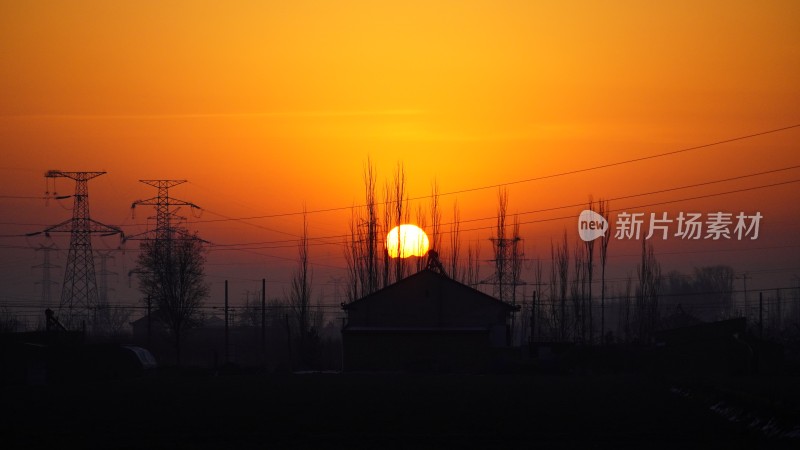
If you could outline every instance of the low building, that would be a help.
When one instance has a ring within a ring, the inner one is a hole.
[[[490,370],[500,357],[500,352],[510,345],[509,322],[512,314],[517,308],[430,269],[426,269],[342,307],[348,316],[342,331],[343,369],[347,371],[414,371],[469,372]]]

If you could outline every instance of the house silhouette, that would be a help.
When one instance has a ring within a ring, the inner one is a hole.
[[[425,269],[353,302],[342,305],[348,317],[342,331],[343,371],[409,371],[478,372],[490,370],[499,358],[499,353],[510,345],[509,323],[511,315],[517,308],[430,269]]]

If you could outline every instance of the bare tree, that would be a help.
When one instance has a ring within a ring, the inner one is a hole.
[[[480,281],[480,247],[479,243],[475,243],[474,247],[470,241],[467,248],[467,268],[465,278],[465,283],[471,286],[475,287]]]
[[[605,343],[605,303],[606,281],[606,267],[608,252],[608,245],[610,241],[610,223],[605,233],[601,238],[600,249],[601,273],[601,343]],[[598,203],[598,213],[605,218],[609,211],[609,204],[607,200],[600,199]]]
[[[587,278],[585,262],[586,258],[584,245],[576,241],[574,250],[573,259],[574,268],[571,289],[571,297],[573,305],[574,337],[582,343],[586,343],[587,325],[588,322],[586,312],[586,282]]]
[[[538,334],[541,334],[541,329],[543,325],[543,319],[541,312],[541,304],[543,297],[542,287],[543,285],[543,269],[540,258],[537,258],[534,268],[535,290],[532,299],[532,315],[533,317],[532,322],[531,339],[536,341]]]
[[[313,310],[310,319],[311,328],[317,332],[323,328],[325,321],[326,315],[323,306],[324,292],[321,292],[317,299]]]
[[[3,306],[0,310],[0,332],[6,333],[7,332],[15,332],[20,327],[21,323],[17,318],[10,310],[7,306]]]
[[[359,231],[359,216],[354,206],[351,212],[351,219],[349,225],[349,234],[346,238],[344,249],[345,260],[347,267],[347,281],[346,294],[348,301],[352,302],[361,297],[364,290],[364,282],[366,278],[363,261],[364,261],[362,239],[362,235]]]
[[[392,227],[392,191],[388,182],[384,183],[383,222],[385,228],[384,238],[385,240]],[[391,259],[388,250],[388,244],[386,241],[382,247],[382,259],[383,263],[382,280],[382,286],[386,286],[390,284],[390,279],[391,269],[390,271]]]
[[[497,222],[495,229],[495,235],[490,239],[493,247],[495,270],[493,281],[495,294],[500,300],[516,304],[516,288],[520,281],[523,253],[521,246],[521,239],[519,235],[519,223],[517,217],[514,216],[511,236],[509,237],[506,226],[506,221],[508,205],[508,193],[506,189],[499,189],[498,194]]]
[[[732,267],[725,265],[718,265],[714,266],[707,266],[694,269],[694,287],[696,292],[701,293],[702,297],[707,300],[711,300],[717,312],[717,318],[727,319],[733,315],[733,285],[735,277],[735,273]]]
[[[206,250],[198,237],[183,230],[178,230],[171,239],[156,239],[143,241],[140,247],[137,270],[140,291],[154,300],[157,307],[158,315],[169,331],[174,342],[177,363],[180,364],[182,338],[187,330],[199,324],[202,318],[201,311],[202,304],[210,290],[205,280],[204,267],[206,259]]]
[[[512,228],[512,234],[510,257],[510,267],[511,301],[512,305],[516,305],[516,298],[517,286],[522,284],[522,270],[524,259],[524,244],[520,237],[520,225],[518,215],[513,215]]]
[[[381,253],[379,249],[380,224],[378,218],[376,198],[376,173],[373,162],[368,158],[367,162],[364,167],[363,176],[365,191],[365,204],[361,207],[352,206],[351,217],[348,234],[344,251],[348,274],[347,298],[351,301],[373,292],[380,288],[380,257]]]
[[[427,211],[420,202],[417,206],[416,215],[416,225],[420,228],[424,230],[427,226]],[[426,267],[427,259],[423,257],[415,257],[415,267],[417,273]]]
[[[569,258],[567,234],[565,229],[562,243],[555,248],[551,245],[552,266],[551,273],[551,281],[556,291],[557,298],[560,311],[557,315],[558,333],[558,339],[565,342],[568,338],[568,320],[566,307],[569,272]],[[557,302],[552,301],[554,309]]]
[[[98,308],[95,323],[96,330],[99,329],[99,333],[109,336],[118,336],[123,334],[130,321],[132,313],[132,309],[117,305],[110,305],[106,303]]]
[[[662,309],[674,310],[679,306],[685,311],[707,320],[716,320],[730,318],[733,314],[733,285],[735,278],[735,272],[732,267],[725,265],[696,267],[691,274],[683,274],[677,271],[672,271],[665,276],[663,289],[669,296],[664,298]]]
[[[522,266],[524,259],[524,250],[521,238],[519,236],[520,224],[517,215],[514,215],[512,222],[512,237],[509,242],[510,246],[510,258],[507,269],[509,271],[510,285],[510,301],[513,306],[517,306],[517,286],[524,284],[521,280]],[[512,313],[511,318],[511,332],[514,333],[516,324],[515,321],[516,314]],[[524,303],[524,294],[523,301]]]
[[[251,296],[251,291],[246,291],[244,298],[244,305],[239,309],[238,320],[239,325],[249,327],[260,327],[261,323],[261,304],[259,292],[256,292],[257,296]]]
[[[595,240],[584,241],[586,247],[585,258],[587,282],[586,296],[585,298],[583,316],[588,318],[588,338],[590,345],[593,341],[593,327],[592,292],[594,265],[594,248]],[[588,209],[593,211],[594,204],[590,195]]]
[[[549,335],[552,340],[561,340],[561,329],[560,322],[561,315],[557,305],[558,301],[558,275],[557,250],[555,245],[551,238],[550,247],[550,268],[548,288],[549,311]]]
[[[463,281],[465,276],[464,274],[460,274],[459,260],[460,254],[460,213],[457,200],[453,205],[453,219],[451,224],[450,241],[449,263],[450,267],[450,276],[455,280]],[[478,280],[474,280],[475,284]]]
[[[403,247],[402,236],[399,226],[408,220],[408,210],[407,206],[408,198],[408,194],[406,190],[406,176],[403,164],[399,162],[394,176],[392,189],[393,221],[394,226],[397,227],[398,243],[398,257],[394,259],[395,276],[394,281],[398,281],[404,278],[406,274],[406,268],[404,259],[400,257],[400,251]]]
[[[632,305],[632,278],[630,274],[626,278],[625,290],[620,295],[620,301],[618,327],[618,332],[620,336],[624,336],[624,342],[630,342],[632,335],[631,321],[632,317],[632,313],[631,309]]]
[[[431,233],[430,248],[436,250],[437,252],[441,252],[441,212],[439,204],[439,187],[438,183],[435,179],[431,186],[431,201],[430,205],[431,227]]]
[[[379,251],[378,247],[379,227],[376,200],[376,175],[373,163],[368,159],[364,167],[363,178],[365,189],[365,203],[363,207],[353,207],[351,211],[351,218],[349,226],[349,235],[346,240],[345,251],[345,258],[348,270],[348,299],[352,301],[362,296],[373,292],[379,288]]]
[[[507,190],[501,188],[498,192],[498,203],[495,236],[491,239],[493,247],[495,270],[494,280],[495,288],[495,295],[502,301],[506,301],[506,292],[508,281],[506,278],[508,270],[507,265],[509,261],[508,254],[509,247],[506,235],[506,219],[508,196]]]
[[[366,216],[365,219],[366,232],[363,246],[365,246],[364,257],[366,260],[364,271],[366,293],[362,291],[362,295],[368,294],[374,292],[378,289],[378,237],[379,231],[376,201],[376,172],[372,161],[368,158],[364,171],[365,199]]]
[[[658,305],[659,293],[661,285],[661,271],[660,266],[655,257],[652,244],[648,245],[643,237],[642,242],[642,250],[641,263],[637,266],[638,278],[638,286],[636,292],[636,321],[638,330],[637,337],[639,341],[644,343],[650,340],[658,322]]]
[[[313,275],[312,271],[309,267],[308,226],[306,214],[304,207],[303,220],[303,230],[298,245],[298,264],[293,274],[291,281],[291,285],[288,300],[294,318],[300,344],[299,348],[304,349],[307,335],[311,327],[311,307],[312,281]]]

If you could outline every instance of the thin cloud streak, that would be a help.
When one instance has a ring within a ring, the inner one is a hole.
[[[99,120],[148,120],[181,119],[228,118],[315,118],[338,117],[365,117],[388,116],[418,116],[426,114],[425,110],[409,109],[387,109],[385,110],[346,110],[296,111],[256,112],[232,113],[193,113],[171,114],[6,114],[0,115],[1,119],[56,119]]]

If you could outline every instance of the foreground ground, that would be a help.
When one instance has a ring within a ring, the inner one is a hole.
[[[665,381],[631,376],[414,375],[323,374],[268,376],[255,374],[213,375],[205,373],[173,373],[142,379],[57,386],[2,387],[2,448],[197,448],[201,449],[276,448],[420,449],[465,448],[497,449],[512,448],[718,448],[722,449],[788,447],[786,440],[769,440],[753,430],[725,419],[692,396],[680,394]]]

